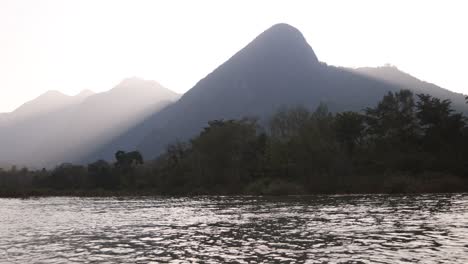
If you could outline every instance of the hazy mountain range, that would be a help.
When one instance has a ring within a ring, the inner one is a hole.
[[[312,109],[318,106],[320,102],[326,103],[331,111],[360,110],[373,105],[387,92],[406,88],[418,93],[429,93],[436,97],[451,99],[457,110],[468,112],[463,96],[429,83],[424,82],[391,66],[353,69],[331,66],[319,61],[313,50],[297,29],[285,24],[277,24],[261,34],[245,47],[209,74],[178,99],[178,95],[154,82],[135,79],[127,79],[107,93],[95,94],[88,92],[72,97],[55,92],[50,92],[26,104],[10,114],[0,115],[0,161],[51,166],[64,161],[88,162],[103,158],[111,160],[116,150],[140,150],[146,159],[155,158],[168,144],[178,140],[185,140],[198,133],[209,120],[256,116],[265,122],[272,113],[281,106],[302,105]]]
[[[67,161],[75,162],[94,151],[96,147],[101,146],[121,134],[170,103],[178,99],[179,95],[163,87],[155,81],[148,81],[135,78],[130,78],[123,81],[110,91],[96,94],[86,90],[75,96],[68,96],[56,91],[50,91],[27,103],[11,113],[5,114],[0,122],[0,161],[7,163],[25,164],[29,166],[54,166],[59,163]]]

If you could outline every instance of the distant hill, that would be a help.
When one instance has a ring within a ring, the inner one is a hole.
[[[69,96],[57,91],[50,90],[43,94],[32,100],[25,103],[19,107],[14,111],[10,113],[4,113],[0,115],[3,116],[3,120],[0,119],[0,121],[12,123],[17,123],[38,116],[50,113],[61,109],[69,106],[78,104],[94,93],[90,91],[84,91],[76,96]]]
[[[462,112],[468,113],[468,108],[463,94],[453,92],[449,90],[440,87],[434,84],[423,81],[416,78],[407,73],[400,71],[396,66],[384,66],[380,67],[364,67],[355,69],[355,72],[362,74],[368,77],[387,82],[398,86],[402,88],[409,89],[416,93],[425,93],[441,99],[450,99],[455,109]]]
[[[452,98],[458,102],[462,96],[436,86],[425,83],[394,69],[388,76],[380,69],[365,68],[356,70],[331,66],[319,61],[313,50],[298,29],[286,24],[277,24],[261,34],[245,47],[199,82],[176,102],[159,112],[154,114],[92,155],[87,159],[110,158],[117,149],[139,149],[147,159],[155,158],[168,144],[178,140],[186,140],[199,132],[209,120],[236,118],[244,116],[256,116],[266,120],[277,109],[282,106],[302,105],[312,109],[318,106],[320,102],[326,103],[332,111],[361,110],[366,107],[375,105],[385,93],[403,88],[409,88],[416,92],[430,93],[445,98]],[[381,78],[380,72],[389,79]]]
[[[0,122],[2,128],[0,132],[0,160],[13,164],[24,164],[35,167],[48,166],[54,166],[62,162],[77,162],[94,151],[96,147],[104,145],[127,130],[145,119],[148,115],[153,114],[178,99],[179,95],[163,87],[157,82],[131,78],[123,81],[114,88],[107,92],[95,94],[90,91],[86,90],[75,96],[68,96],[55,91],[50,91],[27,103],[20,107],[12,113],[4,114]]]

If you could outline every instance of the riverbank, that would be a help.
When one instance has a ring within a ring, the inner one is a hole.
[[[352,181],[342,179],[340,184],[326,184],[311,186],[304,186],[300,184],[279,179],[260,179],[240,188],[237,190],[230,190],[224,186],[215,186],[209,189],[199,187],[188,189],[183,186],[171,190],[155,188],[136,188],[107,190],[105,189],[63,189],[65,190],[46,188],[0,189],[0,198],[13,198],[46,197],[60,196],[65,197],[110,197],[167,196],[226,195],[303,195],[326,194],[395,194],[399,193],[406,194],[440,193],[457,193],[468,192],[468,180],[460,177],[452,176],[430,176],[410,177],[401,175],[399,176],[385,177],[383,181],[374,180],[382,177],[362,177],[356,178]]]

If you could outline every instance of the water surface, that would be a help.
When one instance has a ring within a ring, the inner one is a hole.
[[[468,194],[448,195],[417,195],[413,196],[367,195],[339,196],[263,197],[127,198],[74,198],[0,199],[0,263],[185,263],[190,262],[201,263],[391,263],[468,263]]]

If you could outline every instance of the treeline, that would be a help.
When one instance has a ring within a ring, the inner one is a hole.
[[[284,108],[275,113],[266,126],[260,126],[258,121],[252,118],[236,120],[212,120],[198,136],[187,142],[178,142],[168,146],[165,152],[156,160],[143,164],[143,159],[138,152],[116,152],[116,162],[112,164],[102,160],[85,166],[64,164],[52,170],[31,171],[25,170],[0,171],[0,189],[4,193],[33,190],[61,191],[66,190],[94,190],[147,192],[157,194],[296,194],[319,193],[430,192],[443,192],[468,191],[468,134],[467,119],[461,114],[454,111],[449,100],[443,100],[423,94],[414,95],[408,89],[394,93],[390,92],[373,108],[367,108],[362,113],[354,112],[330,113],[325,105],[320,105],[313,113],[304,107]]]

